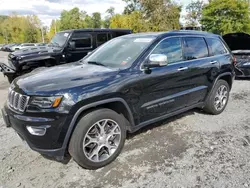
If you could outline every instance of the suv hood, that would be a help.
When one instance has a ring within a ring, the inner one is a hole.
[[[59,52],[63,49],[61,47],[47,46],[42,46],[38,47],[30,47],[19,50],[16,51],[11,53],[10,56],[11,57],[20,57],[25,58],[27,56],[33,56],[37,55],[38,56],[42,55],[51,54],[58,52]]]
[[[238,50],[238,52],[243,50],[250,50],[250,35],[245,33],[230,33],[223,36],[223,38],[224,40],[232,51],[233,51],[233,53],[237,52],[236,50]]]
[[[18,89],[29,95],[46,95],[62,93],[69,90],[69,89],[73,89],[77,87],[82,87],[86,86],[90,84],[97,83],[116,75],[118,71],[115,69],[111,69],[106,67],[94,65],[86,64],[82,64],[78,62],[48,68],[39,68],[27,74],[17,78],[13,82],[14,87],[18,90]]]

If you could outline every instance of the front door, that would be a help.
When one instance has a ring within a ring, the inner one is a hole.
[[[75,42],[75,49],[73,49],[67,48],[66,51],[65,55],[66,57],[66,62],[74,62],[79,60],[83,58],[84,57],[95,48],[95,41],[93,36],[92,35],[92,34],[84,32],[74,32],[70,40],[71,41]]]
[[[179,37],[171,37],[173,38],[168,38],[160,42],[151,54],[165,54],[168,58],[168,66],[153,68],[151,74],[142,73],[140,81],[142,92],[139,103],[140,113],[140,124],[151,119],[157,118],[166,114],[180,110],[195,104],[204,100],[207,90],[207,86],[204,85],[205,81],[199,81],[199,79],[203,79],[205,72],[199,65],[199,61],[203,59],[204,61],[208,55],[208,51],[207,46],[203,38],[198,38],[198,43],[201,44],[202,49],[197,49],[197,45],[194,49],[193,54],[186,48],[185,50],[185,43],[183,38]],[[192,55],[193,59],[188,58],[186,57]],[[203,39],[203,43],[201,43]]]
[[[172,37],[164,40],[160,42],[151,54],[163,54],[167,55],[168,59],[168,64],[167,66],[152,68],[150,74],[143,72],[141,75],[141,85],[142,93],[140,98],[140,102],[139,106],[140,110],[140,121],[141,123],[151,119],[153,119],[171,112],[183,107],[187,98],[185,92],[189,89],[187,84],[188,80],[183,78],[187,75],[188,69],[187,70],[188,64],[183,61],[182,43],[182,39],[178,37]]]

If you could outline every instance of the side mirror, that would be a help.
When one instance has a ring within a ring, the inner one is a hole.
[[[148,68],[159,67],[168,65],[168,63],[167,56],[163,54],[151,54],[149,58],[149,63],[145,65]]]
[[[75,42],[74,41],[70,41],[68,46],[70,50],[75,50],[76,46],[75,48]]]

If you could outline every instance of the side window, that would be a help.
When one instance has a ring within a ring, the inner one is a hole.
[[[72,40],[73,41],[75,42],[75,47],[78,48],[91,48],[92,46],[92,37],[91,35],[84,32],[76,32],[78,33],[73,33]]]
[[[227,51],[222,43],[219,39],[211,38],[206,38],[208,44],[211,50],[213,56],[214,55],[219,55],[227,53]]]
[[[167,56],[169,64],[181,61],[183,60],[182,50],[181,39],[179,38],[169,38],[167,39],[166,39],[159,44],[158,45],[154,50],[152,53],[153,54],[163,54]]]
[[[186,37],[188,38],[183,38],[183,45],[184,59],[187,60],[197,59],[201,58],[208,57],[208,50],[207,45],[204,39],[205,38],[195,37]]]
[[[99,46],[103,44],[107,41],[108,41],[108,38],[107,33],[99,33],[101,34],[97,34],[97,46]]]

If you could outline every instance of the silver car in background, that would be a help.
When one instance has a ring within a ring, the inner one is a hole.
[[[36,46],[35,43],[22,43],[24,44],[15,45],[11,47],[11,51],[14,51],[23,49]]]

